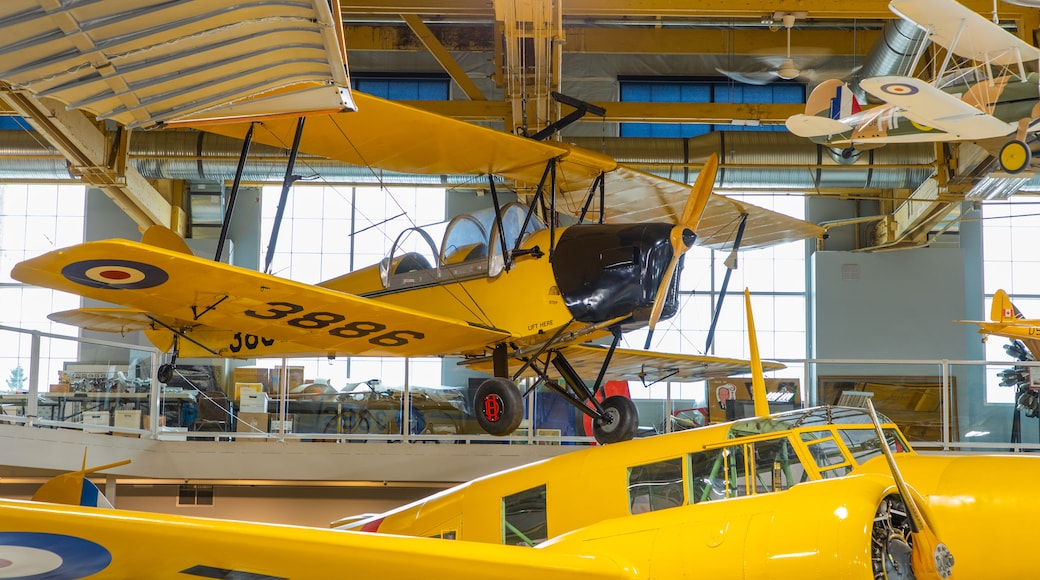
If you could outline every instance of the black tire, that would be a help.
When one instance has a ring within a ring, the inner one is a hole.
[[[602,404],[606,417],[602,419],[598,418],[593,420],[593,433],[597,442],[601,444],[615,443],[632,439],[638,428],[638,412],[634,402],[629,398],[618,394],[607,398]]]
[[[173,378],[174,370],[174,366],[169,364],[161,364],[157,371],[157,378],[159,382],[164,383],[168,383]]]
[[[498,436],[508,435],[516,430],[523,418],[524,412],[523,398],[515,384],[506,378],[496,377],[484,381],[478,388],[475,395],[474,404],[475,413],[478,423],[487,433]]]

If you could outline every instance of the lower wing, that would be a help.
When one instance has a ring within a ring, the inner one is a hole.
[[[919,79],[899,76],[886,76],[863,79],[860,86],[875,97],[899,107],[904,115],[918,125],[934,128],[950,134],[952,139],[974,140],[1005,136],[1015,131],[1015,126],[999,119],[966,102]]]
[[[605,555],[573,554],[524,547],[275,525],[7,500],[0,500],[0,562],[7,563],[8,578],[147,578],[151,579],[230,578],[284,580],[322,579],[339,576],[366,578],[415,578],[449,580],[485,579],[489,576],[507,580],[583,578],[597,580],[632,578],[622,565]]]
[[[614,352],[605,376],[609,380],[694,382],[711,378],[727,377],[751,372],[750,361],[710,356],[690,355],[618,348]],[[588,378],[596,377],[609,350],[605,347],[590,345],[567,346],[560,351],[581,377]],[[472,359],[462,362],[471,369],[492,373],[491,359]],[[785,365],[774,362],[763,362],[763,370],[767,372],[783,369]],[[510,373],[518,372],[523,362],[515,359],[510,359]],[[560,378],[551,364],[548,371],[549,378]],[[536,375],[530,368],[522,376],[532,377]]]

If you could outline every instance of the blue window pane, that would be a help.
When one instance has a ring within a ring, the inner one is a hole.
[[[620,99],[624,102],[742,103],[803,103],[805,99],[805,85],[798,83],[777,82],[765,85],[751,85],[736,83],[728,79],[724,81],[701,80],[683,81],[662,80],[658,81],[620,81]],[[620,129],[622,137],[691,137],[715,130],[786,131],[784,125],[747,126],[688,124],[635,123],[622,123]]]
[[[355,78],[351,79],[352,87],[356,90],[389,100],[448,100],[450,80],[446,79],[372,78]]]

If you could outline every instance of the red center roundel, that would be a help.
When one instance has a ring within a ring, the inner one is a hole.
[[[124,280],[130,278],[131,274],[125,271],[117,270],[105,270],[99,273],[100,277],[111,280]]]

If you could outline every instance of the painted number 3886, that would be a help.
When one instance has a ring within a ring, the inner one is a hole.
[[[346,339],[368,337],[368,342],[382,347],[397,347],[407,345],[410,339],[424,339],[424,333],[410,330],[387,330],[386,325],[377,322],[365,321],[350,321],[343,324],[347,317],[336,313],[321,311],[306,312],[303,306],[286,302],[269,302],[265,311],[246,310],[244,314],[254,318],[268,320],[283,320],[286,325],[309,330],[327,329],[328,335]]]

